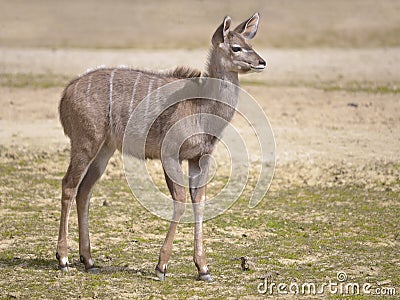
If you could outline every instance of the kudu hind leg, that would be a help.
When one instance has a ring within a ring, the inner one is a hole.
[[[73,200],[78,192],[78,187],[86,174],[90,164],[97,152],[93,153],[88,153],[88,151],[80,151],[73,146],[71,148],[71,160],[67,171],[62,181],[61,213],[59,232],[56,256],[59,264],[59,269],[63,271],[68,271],[68,245],[67,241],[68,235],[68,225],[70,212]]]
[[[93,188],[95,184],[102,175],[109,161],[115,150],[106,144],[104,144],[93,161],[91,163],[88,170],[79,187],[76,199],[78,216],[79,236],[79,246],[80,260],[85,266],[86,271],[93,273],[98,273],[98,269],[95,268],[91,253],[89,234],[88,217],[90,200]]]
[[[193,206],[194,214],[194,254],[193,259],[198,271],[199,279],[206,281],[214,281],[210,275],[206,262],[206,258],[203,243],[203,224],[202,226],[206,196],[206,185],[208,173],[209,161],[209,156],[204,156],[201,160],[197,159],[189,160],[189,188]]]
[[[68,229],[69,214],[71,209],[72,201],[75,192],[73,188],[71,188],[72,184],[71,185],[72,178],[71,177],[72,162],[71,162],[64,177],[63,176],[62,185],[61,210],[60,224],[57,248],[56,257],[59,263],[59,269],[63,271],[68,271],[68,247],[67,243]]]
[[[79,157],[75,156],[71,157],[71,161],[65,176],[62,181],[61,213],[59,233],[58,240],[56,257],[59,263],[59,269],[63,271],[68,271],[68,244],[67,240],[68,236],[68,225],[70,212],[73,200],[77,192],[78,187],[80,182],[85,174],[90,163],[90,159],[85,158],[83,159]]]
[[[167,267],[168,262],[170,258],[172,252],[173,242],[178,224],[181,218],[185,211],[186,199],[186,194],[184,186],[180,185],[170,178],[165,170],[164,170],[166,182],[174,202],[173,209],[173,217],[171,223],[170,221],[169,229],[161,249],[158,263],[156,267],[156,273],[160,280],[164,281],[166,273]],[[183,174],[181,164],[179,161],[174,163],[176,169],[174,170],[179,170],[180,175],[183,180]]]

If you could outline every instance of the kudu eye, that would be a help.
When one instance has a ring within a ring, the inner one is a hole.
[[[238,52],[242,50],[243,49],[239,46],[232,46],[231,48],[233,52]]]

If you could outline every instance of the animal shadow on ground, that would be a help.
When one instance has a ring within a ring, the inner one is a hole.
[[[36,270],[56,270],[62,274],[62,272],[58,270],[57,262],[53,259],[33,258],[22,258],[17,256],[12,258],[0,258],[0,268],[16,268]],[[124,266],[108,266],[96,265],[100,272],[99,274],[110,275],[119,273],[123,273],[128,274],[132,277],[138,277],[145,278],[150,280],[159,281],[154,271],[146,268],[139,268]],[[75,273],[86,273],[83,265],[77,260],[73,260],[69,266],[71,271],[71,274]],[[189,275],[185,276],[181,274],[181,277],[190,277],[190,279],[197,278],[197,277],[193,275]]]

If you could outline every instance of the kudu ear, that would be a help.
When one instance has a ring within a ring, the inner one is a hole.
[[[212,38],[212,44],[215,46],[223,42],[229,31],[229,29],[231,25],[231,18],[228,16],[227,15],[224,19],[223,23],[218,27],[214,34]]]
[[[255,13],[252,17],[238,25],[234,30],[236,32],[242,35],[244,35],[242,36],[247,39],[251,39],[256,35],[258,28],[259,18],[259,13]]]

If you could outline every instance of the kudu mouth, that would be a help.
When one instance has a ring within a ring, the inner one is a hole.
[[[250,65],[251,69],[257,72],[259,72],[263,71],[266,67],[266,65],[261,65],[255,66],[251,65],[251,67]]]
[[[256,72],[260,72],[264,70],[266,67],[267,66],[266,61],[265,61],[261,59],[259,60],[259,64],[255,66],[256,65],[250,64],[250,68],[254,71]]]

